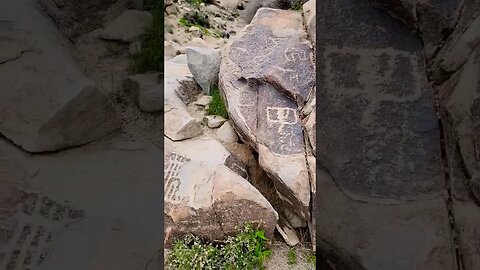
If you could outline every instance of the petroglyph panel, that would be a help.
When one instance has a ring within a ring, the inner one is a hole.
[[[182,201],[180,197],[177,193],[180,187],[181,183],[180,179],[178,175],[182,167],[186,162],[191,160],[174,152],[168,154],[165,164],[164,195],[165,201],[173,202],[177,202]]]
[[[324,153],[319,158],[327,167],[341,188],[351,193],[368,197],[405,200],[438,194],[442,189],[442,183],[438,127],[434,109],[433,92],[426,80],[421,54],[387,48],[362,48],[326,46],[322,48],[321,60],[324,64],[319,83],[323,98],[319,99],[319,124],[321,129],[318,149]]]
[[[312,51],[308,43],[301,42],[298,35],[292,35],[285,37],[281,37],[275,36],[272,28],[265,25],[260,24],[253,25],[248,33],[232,43],[229,57],[242,69],[241,77],[258,79],[262,81],[267,81],[299,104],[303,104],[315,83],[315,71],[312,63]]]
[[[259,87],[259,100],[258,113],[259,121],[258,126],[259,132],[259,142],[267,146],[274,154],[287,156],[297,154],[302,154],[304,151],[304,145],[303,132],[295,104],[276,90],[275,88],[268,84],[266,84]]]
[[[34,192],[22,191],[18,207],[18,213],[15,217],[15,221],[8,223],[0,223],[0,233],[1,237],[0,254],[0,269],[10,270],[25,269],[36,269],[41,266],[47,258],[55,237],[58,233],[58,229],[70,223],[81,220],[84,216],[84,211],[76,209]]]

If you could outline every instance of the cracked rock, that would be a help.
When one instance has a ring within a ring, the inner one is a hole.
[[[165,204],[166,226],[166,246],[170,245],[173,238],[186,234],[191,233],[212,241],[224,240],[227,236],[239,233],[244,223],[249,222],[261,229],[265,230],[267,237],[271,238],[278,219],[278,214],[260,192],[256,189],[242,176],[236,172],[241,168],[246,171],[245,167],[238,159],[232,158],[230,153],[217,141],[205,136],[179,142],[173,142],[165,137]]]
[[[303,106],[314,85],[314,71],[310,46],[307,40],[307,35],[303,29],[302,14],[298,12],[260,8],[249,26],[228,43],[223,53],[219,76],[219,86],[226,101],[230,119],[240,137],[258,151],[260,165],[275,183],[275,187],[286,207],[290,208],[306,220],[310,219],[310,187],[302,126],[299,117],[298,107]]]

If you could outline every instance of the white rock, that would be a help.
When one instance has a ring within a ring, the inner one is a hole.
[[[201,86],[203,90],[206,94],[210,94],[211,87],[217,83],[220,66],[220,51],[218,50],[202,47],[188,47],[187,50],[188,66],[196,81]]]
[[[238,136],[229,121],[226,121],[218,130],[217,128],[216,134],[218,139],[225,143],[230,143],[237,142],[238,140]]]
[[[187,65],[188,63],[186,54],[179,54],[181,55],[176,55],[172,60],[171,58],[171,62],[177,63],[179,64],[183,64]]]
[[[227,121],[226,119],[220,116],[214,115],[208,115],[204,117],[204,120],[209,128],[217,128],[219,127]]]
[[[204,107],[210,104],[212,100],[212,96],[205,95],[203,96],[192,104],[200,106]]]

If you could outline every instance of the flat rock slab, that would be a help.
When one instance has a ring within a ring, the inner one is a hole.
[[[91,142],[119,128],[120,122],[113,108],[104,95],[99,92],[90,80],[86,78],[62,45],[62,40],[57,29],[52,25],[48,18],[44,17],[30,1],[23,0],[12,2],[1,2],[0,7],[0,15],[3,19],[0,24],[2,52],[0,70],[0,133],[27,151],[34,152],[54,151]]]
[[[202,133],[202,129],[201,127],[190,114],[185,104],[177,93],[182,86],[182,81],[188,80],[188,78],[191,74],[186,64],[180,64],[166,61],[165,64],[164,93],[164,108],[165,112],[164,117],[165,121],[164,126],[164,134],[169,138],[173,140],[183,140],[195,137]]]
[[[266,231],[268,237],[272,237],[274,228],[279,216],[262,194],[249,183],[242,171],[246,172],[245,167],[237,158],[233,157],[225,147],[215,140],[206,136],[179,142],[173,142],[166,138],[165,159],[165,213],[167,217],[166,230],[166,244],[171,245],[174,239],[188,233],[192,233],[210,240],[222,240],[228,235],[232,235],[239,232],[242,228],[244,223],[250,222],[259,226]]]
[[[355,269],[389,269],[396,270],[419,269],[453,269],[453,262],[446,205],[441,195],[445,193],[445,180],[443,176],[438,126],[434,108],[433,91],[427,81],[421,41],[407,27],[384,12],[371,7],[368,1],[332,1],[323,1],[319,14],[324,19],[319,30],[322,34],[317,49],[319,72],[317,83],[320,92],[317,104],[317,124],[322,132],[317,134],[317,159],[323,169],[317,172],[319,181],[317,211],[317,238],[322,249],[334,250]],[[407,241],[403,243],[390,240],[388,234]],[[428,241],[419,236],[429,233]],[[363,239],[357,243],[351,239]]]
[[[158,164],[162,159],[162,150],[143,141],[132,141],[125,135],[53,154],[35,155],[27,155],[9,143],[0,140],[0,152],[13,164],[22,165],[18,169],[24,176],[20,179],[0,177],[0,182],[19,180],[16,188],[20,193],[14,225],[6,232],[8,245],[0,245],[0,269],[70,269],[74,270],[95,269],[116,269],[121,270],[144,269],[158,252],[162,244],[161,238],[163,233],[162,198],[162,184],[160,180],[163,173]],[[1,168],[6,164],[2,159]]]

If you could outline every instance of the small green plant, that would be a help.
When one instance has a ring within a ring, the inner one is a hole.
[[[203,4],[203,0],[186,0],[187,2],[188,3],[195,7],[199,6],[202,2]]]
[[[159,0],[149,0],[147,9],[152,11],[153,18],[152,23],[148,27],[142,39],[141,46],[141,52],[137,55],[133,56],[133,72],[140,73],[151,71],[163,71],[163,67],[164,53],[163,49],[164,29],[163,6],[164,2]]]
[[[229,237],[224,244],[214,245],[210,243],[206,243],[196,236],[188,235],[181,240],[176,241],[171,252],[167,255],[166,266],[175,269],[191,269],[195,270],[212,269],[224,269],[228,270],[245,269],[263,269],[263,264],[266,258],[270,256],[270,251],[266,247],[268,240],[262,230],[256,230],[248,223],[242,232],[235,237]]]
[[[224,100],[223,99],[221,95],[217,86],[216,86],[211,89],[212,100],[209,105],[207,112],[208,115],[217,115],[221,116],[226,119],[228,119],[228,115]]]
[[[287,255],[288,263],[290,265],[295,265],[297,262],[297,258],[295,250],[292,248],[290,248]]]
[[[311,252],[310,251],[307,255],[307,261],[312,264],[315,265],[316,265],[316,257],[315,253]]]
[[[295,4],[294,2],[291,8],[291,10],[298,11],[304,10],[303,9],[303,4],[302,6],[301,2],[296,2]]]

